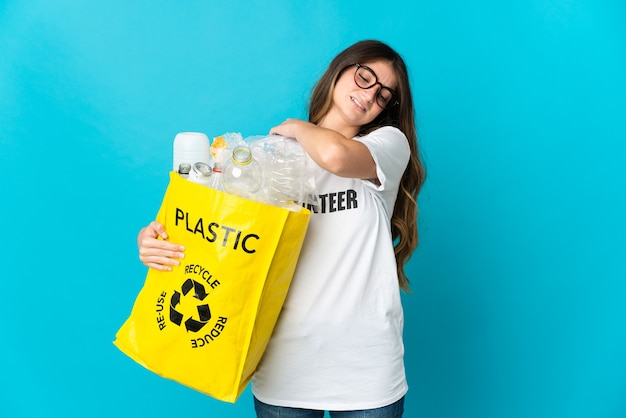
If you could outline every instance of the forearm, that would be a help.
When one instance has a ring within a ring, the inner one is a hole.
[[[306,123],[299,127],[295,137],[300,144],[311,158],[321,167],[329,171],[336,171],[341,160],[345,158],[349,153],[349,145],[348,141],[354,141],[349,139],[337,132],[329,129]]]
[[[344,177],[348,177],[370,179],[376,176],[375,164],[369,150],[365,145],[358,141],[346,137],[339,132],[299,120],[289,119],[282,124],[274,128],[269,132],[295,138],[310,157],[314,161],[322,168],[334,174]]]

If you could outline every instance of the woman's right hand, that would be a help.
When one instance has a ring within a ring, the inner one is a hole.
[[[141,229],[138,235],[137,241],[139,252],[139,258],[143,264],[148,267],[163,271],[171,271],[173,266],[178,266],[180,263],[179,259],[184,258],[184,246],[167,242],[168,236],[163,225],[159,222],[153,221],[147,226]]]

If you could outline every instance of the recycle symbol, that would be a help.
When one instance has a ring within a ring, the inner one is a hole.
[[[185,327],[187,331],[197,332],[204,327],[211,318],[211,314],[208,304],[202,304],[197,306],[197,310],[199,319],[195,319],[191,316],[185,320]],[[202,301],[206,298],[207,294],[203,285],[189,278],[181,286],[182,296],[187,296],[193,288],[193,298]],[[180,327],[183,320],[183,314],[177,311],[176,308],[181,302],[181,293],[175,290],[171,297],[170,306],[170,320]]]

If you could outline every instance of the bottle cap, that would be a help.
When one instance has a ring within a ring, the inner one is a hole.
[[[212,175],[212,169],[210,165],[206,163],[202,162],[196,162],[193,166],[193,171],[195,176],[199,178],[204,177],[208,177]]]
[[[187,163],[180,163],[178,168],[178,172],[181,174],[189,174],[189,173],[191,169],[191,165]]]
[[[215,161],[212,171],[215,173],[222,173],[223,171],[223,164],[217,161]]]
[[[232,160],[239,165],[246,165],[251,162],[252,158],[251,149],[246,146],[238,146],[233,150],[232,155]]]

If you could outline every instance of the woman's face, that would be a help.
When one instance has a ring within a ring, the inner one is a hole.
[[[397,87],[397,79],[392,65],[387,60],[375,60],[377,61],[359,63],[361,67],[365,66],[372,70],[366,73],[368,80],[359,79],[361,86],[365,82],[372,84],[376,82],[372,87],[365,89],[356,84],[355,79],[356,65],[347,68],[338,79],[333,90],[333,103],[329,113],[342,118],[346,123],[359,128],[373,121],[384,109],[377,102],[377,95],[386,93],[381,90],[381,85],[396,91]]]

